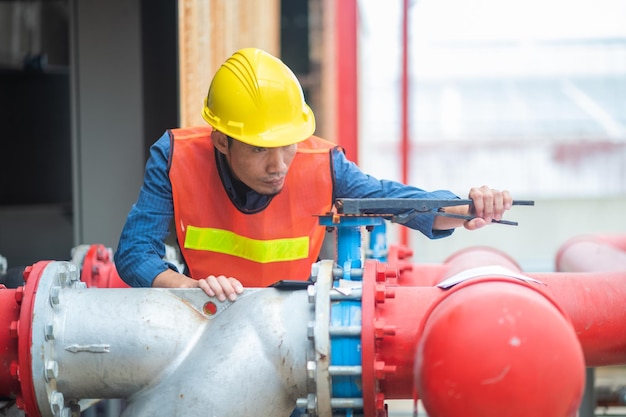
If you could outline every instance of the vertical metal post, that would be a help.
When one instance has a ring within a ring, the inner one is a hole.
[[[595,395],[595,368],[589,368],[589,366],[586,370],[586,378],[585,389],[582,400],[579,410],[578,417],[595,417],[596,400]]]

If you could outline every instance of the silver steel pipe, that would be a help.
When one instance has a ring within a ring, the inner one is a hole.
[[[306,291],[281,291],[274,289],[246,289],[235,302],[221,302],[207,296],[199,289],[113,289],[85,288],[77,281],[75,268],[65,263],[53,262],[44,270],[36,296],[32,326],[33,380],[42,416],[71,415],[83,399],[126,398],[126,408],[121,416],[212,416],[257,415],[261,409],[264,415],[289,416],[297,399],[307,394],[306,353],[308,345],[307,326],[312,307],[307,301]]]

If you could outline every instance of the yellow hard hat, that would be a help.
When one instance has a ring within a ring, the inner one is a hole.
[[[311,136],[315,129],[315,118],[313,112],[305,102],[301,86],[293,73],[282,61],[266,52],[255,48],[246,48],[235,52],[217,71],[210,85],[203,110],[203,118],[215,129],[235,139],[253,146],[266,147],[279,147],[301,142]]]

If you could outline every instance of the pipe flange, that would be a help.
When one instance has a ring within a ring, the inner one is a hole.
[[[330,356],[330,294],[333,284],[333,272],[334,262],[330,260],[323,260],[314,265],[312,269],[315,284],[308,287],[308,297],[309,303],[314,305],[312,312],[312,319],[308,322],[307,335],[311,342],[307,357],[308,394],[306,398],[299,398],[296,403],[297,407],[305,409],[308,417],[332,417],[331,396],[331,377],[329,372]]]
[[[329,372],[330,358],[330,294],[333,284],[333,272],[334,262],[330,260],[321,261],[317,277],[315,299],[315,313],[313,330],[315,361],[316,411],[316,415],[320,417],[332,417],[332,412],[331,401],[332,397],[331,386],[331,377]]]
[[[308,295],[309,303],[314,305],[312,312],[312,319],[308,322],[307,335],[311,341],[307,356],[308,396],[297,400],[297,407],[305,409],[308,417],[331,417],[338,414],[333,410],[338,409],[363,409],[363,403],[362,398],[333,398],[333,376],[361,376],[361,366],[331,366],[331,342],[333,337],[359,337],[359,346],[361,333],[360,310],[358,316],[358,326],[351,323],[333,324],[332,316],[335,310],[330,303],[355,302],[360,304],[362,292],[360,287],[339,289],[334,287],[335,278],[334,261],[326,260],[318,263],[314,269],[315,273],[316,284],[308,287]],[[360,352],[360,348],[355,348],[354,353]]]
[[[62,369],[54,356],[58,335],[63,324],[60,319],[63,315],[63,290],[70,288],[86,288],[86,284],[80,281],[79,267],[74,262],[51,262],[40,272],[38,277],[29,276],[27,283],[34,279],[38,279],[32,311],[30,358],[41,358],[41,360],[31,361],[33,386],[34,394],[41,417],[80,417],[80,407],[76,402],[66,399],[57,386],[57,380]]]

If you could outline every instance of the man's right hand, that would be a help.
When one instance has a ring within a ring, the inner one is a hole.
[[[236,279],[232,277],[218,276],[210,276],[200,280],[196,280],[178,272],[169,269],[156,276],[152,283],[152,287],[170,288],[201,288],[208,296],[215,297],[220,301],[224,301],[227,299],[231,301],[235,301],[238,295],[243,292],[243,285]]]
[[[243,293],[243,285],[236,279],[232,277],[226,277],[222,275],[217,277],[212,275],[205,279],[199,280],[198,285],[207,295],[217,297],[219,301],[225,301],[227,298],[231,301],[236,301],[237,295]]]

